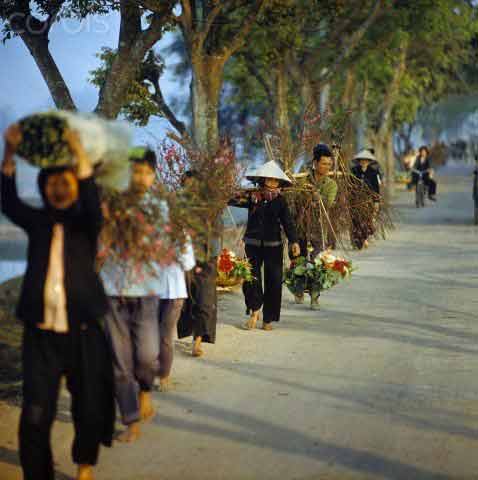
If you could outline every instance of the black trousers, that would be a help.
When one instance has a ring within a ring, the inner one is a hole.
[[[23,342],[23,401],[19,432],[20,458],[25,480],[54,480],[55,476],[50,440],[51,430],[56,414],[61,376],[66,375],[67,386],[72,398],[71,409],[75,432],[75,436],[72,448],[73,461],[78,464],[96,465],[100,443],[105,442],[104,433],[105,417],[109,414],[105,409],[113,407],[113,391],[111,359],[104,334],[99,327],[89,327],[88,331],[77,334],[85,336],[81,341],[70,334],[63,334],[32,328],[25,328]],[[109,410],[111,434],[114,420],[114,411]]]
[[[252,266],[252,273],[255,280],[243,284],[243,291],[245,298],[246,307],[248,311],[255,311],[260,310],[263,306],[263,319],[265,323],[278,322],[280,317],[282,294],[283,268],[283,246],[271,247],[263,247],[246,245],[245,250],[247,256]],[[262,285],[262,267],[264,264],[264,289]]]

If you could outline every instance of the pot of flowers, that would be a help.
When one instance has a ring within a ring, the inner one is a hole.
[[[217,261],[217,268],[218,272],[217,277],[217,286],[221,288],[230,288],[238,286],[245,282],[252,281],[253,279],[251,266],[247,258],[238,258],[235,253],[227,249],[223,249]]]
[[[309,260],[304,257],[300,257],[292,262],[290,266],[285,273],[284,282],[291,293],[297,295],[307,292],[314,294],[331,288],[335,286],[343,280],[349,278],[354,270],[352,262],[343,258],[332,255],[330,251],[324,251],[313,260]]]

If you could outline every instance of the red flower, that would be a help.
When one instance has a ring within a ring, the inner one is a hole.
[[[334,265],[333,263],[332,269],[338,272],[343,276],[345,276],[347,272],[346,269],[350,268],[350,264],[348,261],[342,260],[335,260]]]
[[[228,274],[234,269],[234,264],[231,257],[230,252],[226,249],[224,249],[221,254],[218,261],[218,267],[219,271]]]

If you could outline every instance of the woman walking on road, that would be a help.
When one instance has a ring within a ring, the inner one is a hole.
[[[247,178],[257,184],[259,188],[255,191],[242,194],[231,201],[229,205],[248,209],[248,221],[244,239],[246,255],[251,263],[254,280],[243,284],[246,307],[250,317],[245,326],[248,329],[255,329],[261,309],[263,307],[263,329],[267,331],[272,330],[272,322],[280,321],[280,315],[282,294],[283,250],[282,231],[284,231],[291,246],[291,252],[294,257],[300,255],[300,250],[295,226],[285,199],[281,194],[281,186],[287,185],[291,183],[288,177],[274,161],[269,161]],[[264,264],[264,288],[262,284],[262,268]]]

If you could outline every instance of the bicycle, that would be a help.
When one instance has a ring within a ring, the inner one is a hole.
[[[420,171],[416,169],[412,169],[412,173],[416,174],[418,176],[415,187],[416,187],[416,195],[415,202],[417,208],[425,207],[425,203],[426,189],[425,180],[424,178],[426,173],[429,173],[429,170]]]

